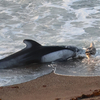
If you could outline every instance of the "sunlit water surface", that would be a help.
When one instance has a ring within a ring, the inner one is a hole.
[[[22,49],[26,46],[23,42],[24,39],[32,39],[38,42],[43,45],[69,45],[76,46],[80,48],[86,49],[90,44],[93,41],[96,47],[97,52],[94,58],[90,60],[90,62],[85,58],[86,59],[81,59],[73,60],[65,62],[61,62],[48,64],[40,64],[34,65],[33,63],[32,67],[20,68],[8,69],[4,69],[0,70],[0,86],[15,84],[21,83],[24,82],[29,81],[38,77],[48,74],[53,71],[57,74],[71,76],[100,76],[100,45],[100,1],[98,0],[0,0],[0,59],[1,59]]]

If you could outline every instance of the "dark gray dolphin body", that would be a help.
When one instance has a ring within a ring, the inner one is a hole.
[[[5,58],[0,60],[0,68],[7,68],[21,66],[27,65],[33,63],[42,63],[51,62],[59,60],[66,60],[66,59],[75,57],[78,52],[80,52],[80,49],[76,48],[78,47],[70,46],[43,46],[36,42],[32,40],[26,39],[23,41],[26,45],[26,47],[20,51]]]

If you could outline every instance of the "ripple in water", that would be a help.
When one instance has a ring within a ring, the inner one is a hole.
[[[81,59],[73,60],[66,62],[62,63],[62,61],[60,64],[60,62],[53,65],[54,64],[50,65],[53,66],[55,68],[54,73],[56,74],[70,76],[100,76],[100,58],[96,58],[98,57],[94,58],[93,58],[89,60],[87,58]]]

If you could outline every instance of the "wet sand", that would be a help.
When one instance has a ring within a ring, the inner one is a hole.
[[[46,75],[36,79],[28,82],[15,85],[3,87],[0,87],[0,100],[79,100],[77,99],[82,100],[100,100],[99,92],[100,86],[100,77],[79,77],[69,76],[65,76],[57,75],[53,73]],[[84,99],[82,97],[86,96],[89,95],[90,97]],[[93,96],[93,93],[95,93],[95,95]],[[96,97],[94,98],[89,98],[92,97]]]

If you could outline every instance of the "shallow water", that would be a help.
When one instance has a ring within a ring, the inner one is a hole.
[[[0,72],[0,86],[5,86],[9,85],[18,84],[20,83],[29,81],[37,78],[50,73],[53,71],[51,67],[47,67],[49,66],[45,64],[41,65],[43,64],[34,64],[32,65],[31,65],[19,68],[7,69],[1,69]]]
[[[83,77],[92,76],[100,76],[100,59],[94,58],[89,61],[88,60],[87,58],[82,59],[84,60],[78,59],[73,61],[73,60],[65,62],[66,63],[59,63],[55,65],[55,64],[51,66],[55,66],[55,68],[54,73],[57,74],[61,75],[74,76],[83,76],[81,77],[85,76]]]
[[[93,40],[97,50],[95,57],[97,60],[92,61],[89,65],[87,62],[87,59],[83,60],[73,61],[69,61],[67,62],[42,65],[43,70],[40,70],[39,73],[35,73],[35,69],[31,71],[30,68],[24,69],[26,68],[18,69],[8,69],[0,70],[0,86],[6,85],[15,84],[31,80],[41,76],[49,73],[52,72],[52,67],[53,67],[56,74],[75,76],[100,76],[99,72],[100,70],[99,61],[100,63],[100,1],[98,0],[37,0],[0,0],[0,59],[1,59],[7,56],[16,52],[25,47],[25,45],[23,42],[24,39],[32,39],[38,42],[43,45],[71,45],[79,47],[84,49],[88,47]]]

